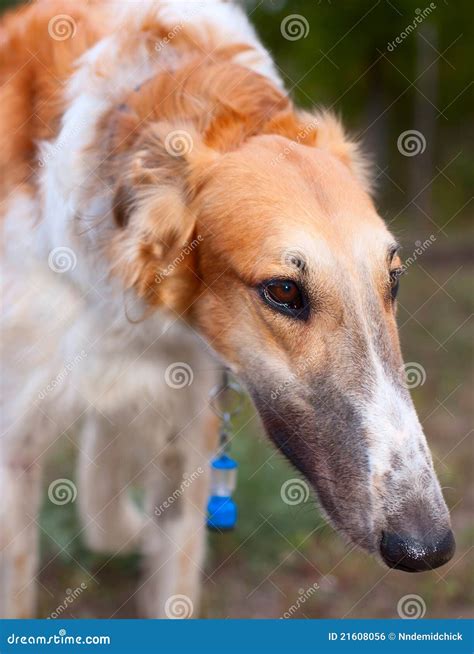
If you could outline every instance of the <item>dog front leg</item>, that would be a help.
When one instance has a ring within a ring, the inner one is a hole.
[[[35,618],[36,590],[36,576],[39,554],[37,519],[41,498],[41,469],[38,463],[26,463],[9,456],[0,460],[0,494],[2,506],[0,510],[0,618]]]
[[[143,580],[140,587],[140,606],[142,614],[149,618],[195,618],[199,616],[200,590],[205,556],[206,532],[206,522],[205,507],[208,485],[207,463],[194,467],[191,461],[185,466],[177,456],[178,465],[173,475],[169,475],[170,467],[168,459],[164,463],[169,479],[165,486],[158,489],[150,482],[147,489],[147,514],[151,517],[144,532],[143,548],[144,562]]]
[[[130,498],[128,488],[130,470],[128,465],[131,454],[130,441],[121,434],[118,427],[98,413],[92,412],[87,416],[81,436],[78,470],[79,491],[78,495],[80,516],[83,523],[86,543],[92,549],[99,552],[124,554],[137,549],[144,520]]]

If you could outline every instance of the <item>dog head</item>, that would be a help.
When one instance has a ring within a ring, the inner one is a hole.
[[[114,202],[119,231],[113,243],[114,265],[126,282],[154,306],[166,307],[193,323],[248,388],[269,437],[314,487],[326,513],[339,530],[368,551],[378,553],[388,565],[413,572],[437,567],[450,559],[455,548],[449,518],[422,429],[406,387],[395,316],[397,294],[402,266],[396,242],[378,215],[369,194],[366,171],[354,145],[347,140],[338,122],[331,115],[299,116],[285,106],[253,131],[230,111],[207,129],[196,130],[196,124],[156,122],[145,131],[117,187]]]

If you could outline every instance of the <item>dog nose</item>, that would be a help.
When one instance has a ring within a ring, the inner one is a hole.
[[[409,572],[419,572],[433,569],[443,565],[451,559],[455,550],[455,544],[454,535],[450,529],[439,538],[423,541],[416,540],[411,538],[392,533],[382,532],[382,536],[380,547],[382,558],[389,567]]]

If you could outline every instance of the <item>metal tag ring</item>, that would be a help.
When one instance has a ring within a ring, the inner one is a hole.
[[[225,420],[229,420],[241,411],[243,404],[244,396],[240,385],[232,381],[228,381],[225,385],[221,384],[216,385],[210,392],[210,405],[214,413],[222,419]],[[226,411],[219,407],[219,395],[227,393],[232,390],[232,394],[238,398],[234,408],[230,411]]]

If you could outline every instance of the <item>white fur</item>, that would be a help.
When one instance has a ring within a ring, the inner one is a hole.
[[[66,430],[83,432],[79,494],[81,512],[89,542],[99,548],[124,548],[141,543],[147,556],[146,615],[163,617],[166,598],[175,593],[188,594],[198,610],[198,582],[203,553],[203,508],[190,501],[198,486],[206,483],[206,474],[184,494],[181,513],[168,522],[170,538],[165,537],[152,514],[139,515],[130,504],[125,487],[134,474],[146,484],[149,508],[160,495],[160,469],[166,478],[166,463],[163,458],[168,439],[177,436],[175,447],[188,474],[210,457],[205,423],[208,392],[216,380],[217,365],[198,337],[183,326],[178,317],[169,319],[158,313],[140,324],[130,324],[126,312],[138,319],[144,309],[133,296],[125,296],[117,282],[112,282],[98,245],[108,235],[101,220],[110,210],[110,194],[94,173],[99,162],[84,152],[94,142],[97,121],[125,93],[160,71],[175,65],[172,44],[152,60],[139,35],[142,20],[152,10],[171,28],[179,21],[192,26],[197,39],[214,38],[213,47],[248,42],[254,51],[236,56],[236,61],[268,76],[281,86],[269,55],[260,44],[241,9],[220,1],[193,3],[189,13],[184,3],[143,1],[111,5],[109,16],[114,32],[92,47],[82,58],[65,91],[69,105],[63,117],[61,130],[55,141],[38,144],[40,197],[34,198],[17,191],[5,209],[4,224],[6,249],[4,272],[5,289],[2,339],[4,372],[0,482],[3,513],[8,508],[8,516],[1,517],[0,616],[23,617],[34,615],[34,576],[37,554],[36,514],[40,496],[40,463],[55,441]],[[197,379],[189,387],[174,390],[165,383],[165,371],[170,364],[181,361],[190,365]],[[72,249],[76,263],[68,272],[55,272],[47,262],[55,248]],[[124,52],[124,39],[131,39],[135,28],[137,36],[133,57]],[[180,567],[185,559],[181,549],[191,561],[191,572],[184,578]],[[121,469],[122,460],[130,460],[129,478]],[[5,501],[7,491],[12,501]]]

